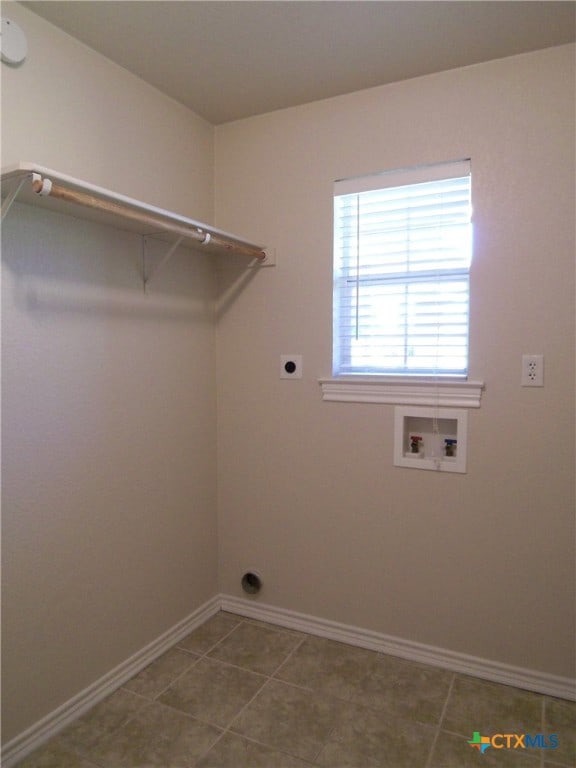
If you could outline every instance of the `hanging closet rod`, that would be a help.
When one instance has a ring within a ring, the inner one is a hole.
[[[114,214],[130,220],[139,222],[154,229],[158,229],[191,239],[202,245],[209,245],[223,250],[248,256],[263,261],[266,257],[265,251],[260,247],[237,242],[207,228],[192,227],[173,221],[166,220],[159,216],[139,210],[80,191],[67,188],[37,174],[34,174],[32,184],[34,190],[37,194],[96,209],[106,213]]]
[[[263,247],[238,236],[176,213],[159,208],[33,163],[22,161],[15,165],[2,169],[2,188],[6,195],[2,202],[2,220],[8,212],[15,199],[20,196],[26,202],[34,204],[44,200],[46,206],[51,207],[60,201],[77,205],[85,209],[87,218],[102,220],[121,218],[126,221],[128,229],[138,231],[141,235],[159,236],[166,234],[173,234],[180,238],[192,241],[202,250],[243,255],[261,264],[271,264],[270,255]]]

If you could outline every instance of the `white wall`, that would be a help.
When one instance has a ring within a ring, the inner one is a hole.
[[[277,248],[278,267],[260,272],[220,317],[217,335],[218,374],[219,548],[222,591],[241,596],[240,577],[248,567],[261,571],[264,581],[263,602],[483,658],[559,675],[574,676],[574,46],[566,46],[382,87],[220,126],[216,130],[216,215],[219,226],[241,230]],[[317,379],[331,371],[332,182],[339,178],[465,157],[472,157],[475,251],[472,279],[470,377],[487,383],[480,410],[469,413],[468,473],[464,476],[393,467],[393,406],[322,403]],[[520,362],[522,353],[544,353],[547,385],[542,389],[520,388]],[[303,353],[305,374],[301,381],[278,380],[280,353]]]
[[[17,204],[3,226],[3,370],[3,738],[7,742],[192,613],[217,593],[214,318],[212,269],[204,257],[180,251],[143,295],[140,237]],[[19,69],[2,66],[2,166],[26,159],[203,221],[212,219],[213,129],[208,123],[19,6],[2,10],[24,28],[29,42],[29,58]]]
[[[163,208],[209,222],[213,215],[213,127],[202,118],[16,3],[3,2],[3,14],[21,25],[28,39],[29,52],[25,63],[18,67],[2,66],[2,166],[21,161],[31,161]]]

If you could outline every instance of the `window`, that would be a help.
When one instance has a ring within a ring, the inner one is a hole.
[[[431,375],[467,376],[468,363],[469,272],[472,254],[470,161],[461,161],[335,182],[334,201],[334,304],[333,373],[337,376],[350,374]]]

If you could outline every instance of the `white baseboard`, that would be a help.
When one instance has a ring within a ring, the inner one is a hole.
[[[260,603],[250,599],[239,598],[221,594],[221,609],[232,613],[357,646],[483,679],[516,687],[563,699],[576,700],[576,680],[533,670],[518,667],[408,640]]]
[[[338,641],[418,662],[556,697],[572,700],[576,700],[576,680],[513,666],[403,639],[241,598],[228,595],[216,595],[182,621],[6,744],[2,751],[2,768],[10,768],[43,743],[48,740],[119,687],[221,609],[242,616]]]
[[[64,728],[122,685],[188,634],[206,621],[220,609],[221,598],[217,595],[156,639],[79,693],[6,744],[2,750],[2,768],[10,768],[43,743],[53,737]]]

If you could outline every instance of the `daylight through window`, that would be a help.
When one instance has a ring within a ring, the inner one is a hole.
[[[334,202],[334,375],[365,374],[466,375],[468,363],[469,277],[472,254],[470,161],[460,161],[336,182]]]

